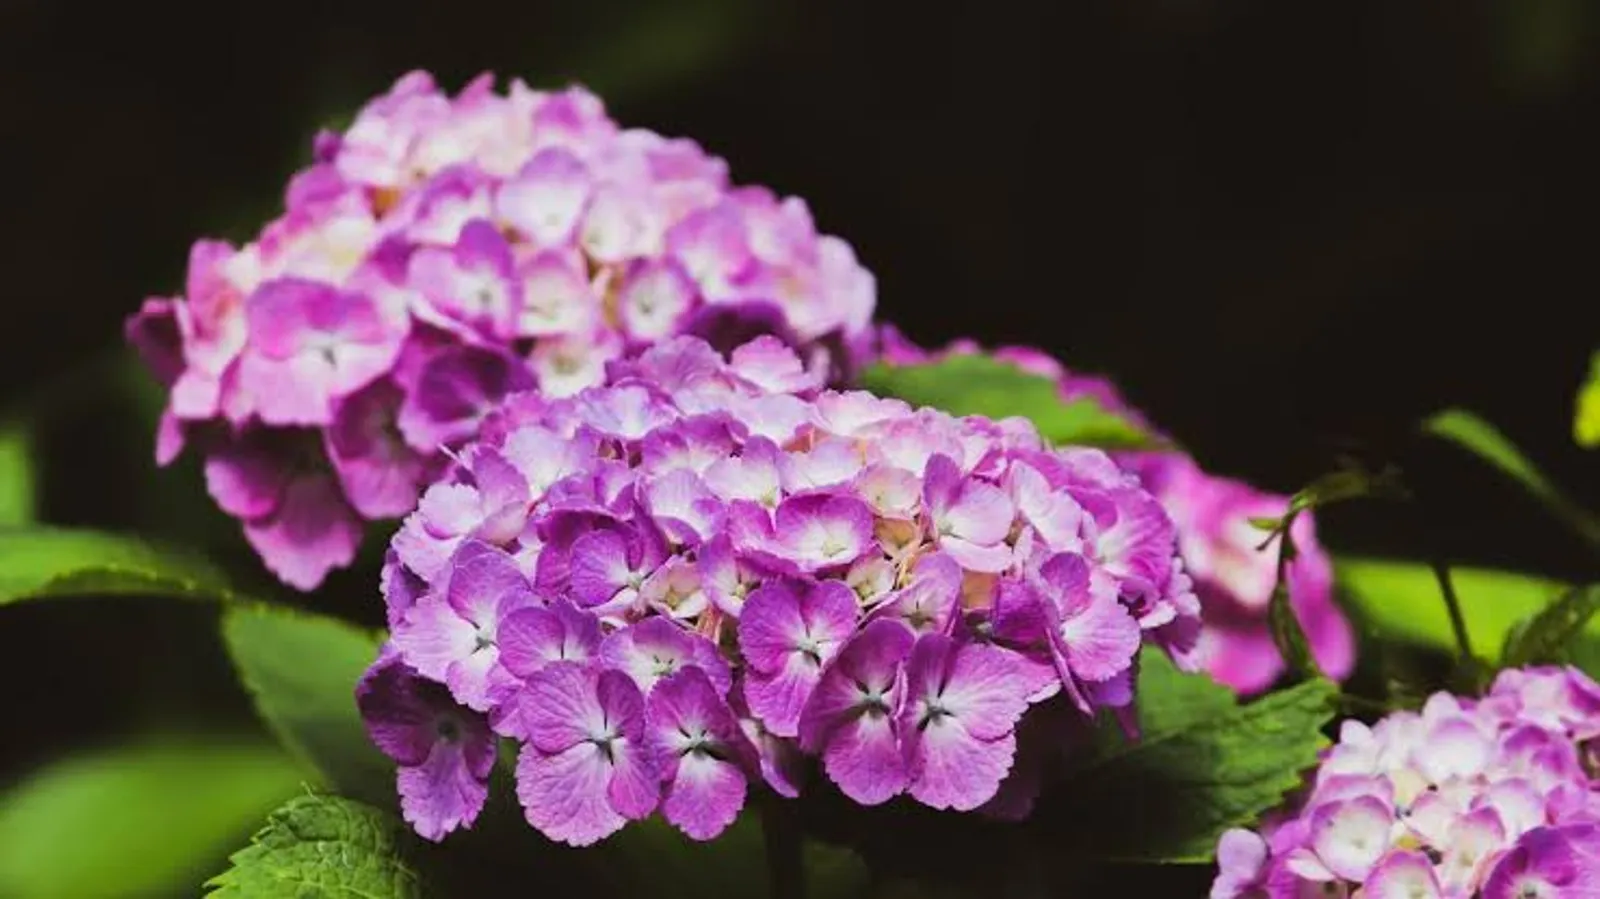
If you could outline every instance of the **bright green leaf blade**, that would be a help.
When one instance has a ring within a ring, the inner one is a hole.
[[[1495,426],[1471,412],[1460,409],[1447,409],[1428,418],[1422,426],[1425,432],[1453,442],[1483,459],[1523,486],[1554,515],[1561,519],[1590,542],[1600,546],[1600,520],[1566,498],[1558,487],[1502,433]]]
[[[1104,408],[1090,398],[1063,400],[1054,381],[984,355],[954,355],[934,363],[890,366],[878,363],[862,374],[861,387],[883,396],[897,397],[918,406],[930,406],[957,416],[980,415],[995,419],[1019,416],[1031,419],[1044,437],[1053,443],[1114,449],[1156,448],[1161,442],[1125,416]]]
[[[207,739],[165,740],[67,759],[43,769],[5,796],[0,812],[0,894],[11,899],[111,899],[130,896],[185,895],[274,807],[302,789],[303,770],[276,746],[211,737]]]
[[[215,600],[237,599],[218,570],[197,555],[122,535],[95,531],[37,527],[24,529],[0,528],[0,604],[51,597],[86,597],[116,595],[153,595]]]
[[[1185,673],[1177,669],[1165,652],[1149,648],[1141,651],[1140,660],[1138,712],[1142,739],[1159,739],[1202,723],[1216,716],[1230,713],[1237,705],[1236,696],[1231,690],[1208,677]]]
[[[413,899],[421,895],[420,878],[401,856],[402,828],[394,818],[373,808],[338,796],[298,796],[273,812],[248,846],[232,854],[232,868],[206,882],[208,896],[220,899],[263,899],[267,897],[300,897],[304,899]]]
[[[1538,613],[1515,626],[1507,637],[1501,659],[1502,667],[1521,667],[1532,664],[1553,662],[1565,657],[1572,644],[1600,611],[1600,584],[1571,589]]]
[[[1150,722],[1152,733],[1075,771],[1044,806],[1068,832],[1060,840],[1083,858],[1096,861],[1173,863],[1204,863],[1211,859],[1222,831],[1254,821],[1260,814],[1280,805],[1288,792],[1296,788],[1327,742],[1320,729],[1332,718],[1336,687],[1320,677],[1252,702],[1223,709],[1221,699],[1182,679],[1203,677],[1172,673],[1151,684],[1150,694],[1162,689],[1173,693],[1159,702],[1169,720]],[[1207,715],[1176,712],[1184,696],[1206,696]],[[1144,702],[1147,679],[1141,677],[1140,694]]]
[[[1449,650],[1455,647],[1449,616],[1440,597],[1438,582],[1428,563],[1339,556],[1335,561],[1335,577],[1352,607],[1379,635]],[[1453,567],[1449,570],[1476,653],[1484,663],[1495,661],[1487,652],[1504,644],[1508,633],[1521,621],[1538,613],[1571,586],[1545,578],[1505,571],[1468,567]],[[1591,621],[1584,631],[1584,640],[1600,643],[1600,623]]]
[[[1600,350],[1591,357],[1590,371],[1586,383],[1581,387],[1577,398],[1574,423],[1574,438],[1579,446],[1592,449],[1600,446]]]
[[[18,421],[0,425],[0,527],[15,527],[30,524],[35,518],[36,508],[33,435],[26,423]]]
[[[244,686],[254,697],[259,713],[283,744],[342,793],[373,802],[393,799],[395,766],[370,743],[354,700],[355,684],[377,655],[381,638],[340,620],[276,607],[250,605],[230,608],[221,621],[223,638]]]

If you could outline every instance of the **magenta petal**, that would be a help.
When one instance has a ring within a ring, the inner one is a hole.
[[[158,298],[145,299],[139,311],[126,320],[124,328],[125,337],[133,346],[146,366],[161,385],[169,387],[184,370],[183,341],[176,312],[177,306],[173,300]]]
[[[900,722],[911,795],[930,807],[973,810],[992,799],[1011,767],[1015,751],[1014,727],[1026,707],[1027,684],[1013,654],[1001,649],[979,644],[959,645],[945,635],[931,634],[920,637],[908,665],[906,695]]]
[[[796,736],[803,706],[820,675],[820,668],[835,655],[853,630],[858,612],[855,596],[848,586],[836,581],[809,584],[800,596],[789,586],[767,586],[752,592],[741,611],[739,641],[750,672],[745,684],[745,695],[751,710],[777,736]]]
[[[941,692],[941,704],[947,711],[960,719],[968,732],[978,739],[997,740],[1012,732],[1027,709],[1027,698],[1033,685],[1027,675],[1027,670],[1016,653],[991,645],[972,643],[959,646],[950,662]]]
[[[857,560],[874,544],[872,511],[864,502],[851,496],[822,493],[793,495],[781,502],[774,516],[775,531],[782,556],[807,571],[816,572],[847,566]]]
[[[797,639],[805,631],[805,623],[801,613],[800,600],[795,589],[785,584],[771,584],[754,589],[744,600],[739,621],[738,638],[744,660],[755,673],[774,674],[783,669]]]
[[[916,564],[911,581],[903,588],[891,594],[875,612],[874,616],[888,616],[900,619],[919,632],[946,630],[959,600],[963,576],[961,566],[947,554],[935,552],[922,557]]]
[[[574,662],[558,662],[547,666],[530,677],[522,694],[526,736],[532,749],[550,755],[587,742],[593,734],[606,731],[607,710],[603,707],[598,691],[598,674]]]
[[[1385,856],[1373,869],[1364,882],[1365,895],[1382,898],[1392,896],[1413,899],[1442,899],[1444,894],[1435,874],[1433,864],[1422,851],[1396,850]]]
[[[261,557],[266,567],[287,584],[303,591],[310,591],[320,585],[329,571],[347,566],[353,562],[362,537],[362,523],[346,502],[331,475],[318,474],[297,479],[288,486],[278,508],[268,517],[246,522],[244,530],[246,539]]]
[[[454,566],[446,592],[446,600],[461,617],[492,633],[502,616],[516,610],[536,603],[532,588],[510,555],[501,549],[476,541],[466,541],[456,552],[453,560]]]
[[[576,847],[592,845],[621,829],[629,820],[613,808],[607,791],[612,768],[601,747],[591,743],[578,743],[556,754],[545,754],[530,744],[523,746],[517,767],[517,792],[529,824],[550,839]]]
[[[414,828],[419,835],[431,841],[439,841],[450,832],[473,823],[484,806],[488,793],[487,776],[480,778],[472,772],[458,746],[443,742],[435,745],[427,760],[420,766],[400,768],[397,778],[403,816]]]
[[[792,737],[797,735],[800,717],[819,676],[816,663],[795,654],[783,669],[767,674],[752,674],[745,683],[745,697],[752,711],[772,733],[779,736]]]
[[[206,458],[204,470],[208,491],[221,509],[230,515],[247,520],[271,515],[278,508],[290,477],[290,462],[284,453],[275,450],[262,431],[254,431],[224,444]]]
[[[595,616],[577,609],[565,600],[558,600],[546,608],[533,607],[517,610],[500,622],[497,637],[501,664],[514,675],[526,678],[553,661],[585,661],[597,655],[601,641],[600,622]]]
[[[757,762],[756,753],[713,683],[697,668],[687,668],[663,680],[650,695],[647,714],[652,752],[667,784],[663,810],[667,818],[694,839],[710,839],[731,824],[743,804],[746,790],[746,771],[753,771]]]
[[[495,759],[495,741],[482,717],[458,706],[441,685],[416,676],[387,647],[357,686],[356,702],[373,742],[400,765],[398,780],[403,815],[425,839],[438,840],[449,832],[473,822],[487,798],[487,781]]]
[[[1142,633],[1138,623],[1122,604],[1113,597],[1097,597],[1076,613],[1062,621],[1060,633],[1070,668],[1075,675],[1089,681],[1105,681],[1126,670],[1132,663],[1142,641]]]
[[[336,404],[333,422],[324,434],[326,449],[351,505],[367,519],[379,519],[402,516],[416,506],[427,465],[423,457],[404,444],[395,426],[395,415],[402,397],[399,388],[389,381],[378,381]]]
[[[398,416],[398,427],[408,444],[427,454],[472,436],[483,419],[498,402],[509,394],[534,387],[534,379],[522,362],[504,353],[475,347],[457,346],[437,353],[426,362],[417,378],[416,387],[407,396]]]
[[[832,740],[835,731],[848,726],[856,719],[872,711],[892,714],[895,710],[902,663],[910,654],[915,638],[910,629],[897,620],[883,619],[868,623],[828,665],[804,709],[799,726],[800,744],[809,752],[816,753]]]
[[[608,602],[630,583],[633,574],[628,563],[626,542],[622,536],[612,531],[596,531],[580,537],[572,546],[569,580],[573,597],[581,607],[594,607]]]
[[[954,718],[945,718],[939,723],[931,725],[913,740],[906,761],[911,780],[910,793],[917,800],[933,808],[966,811],[978,808],[995,796],[1012,763],[1016,748],[1014,735],[1008,734],[998,740],[986,741],[974,738]]]
[[[828,776],[846,796],[863,805],[877,805],[904,791],[909,780],[893,717],[884,712],[873,710],[862,714],[835,731],[823,755],[824,767]]]
[[[664,817],[694,840],[713,840],[735,821],[744,804],[747,791],[747,778],[738,768],[707,755],[691,754],[681,760],[662,806]]]

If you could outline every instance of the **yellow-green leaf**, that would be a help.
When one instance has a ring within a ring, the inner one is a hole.
[[[983,354],[952,355],[936,362],[902,365],[875,364],[862,374],[861,385],[875,394],[899,398],[918,406],[930,406],[956,416],[980,415],[993,419],[1024,417],[1030,419],[1048,441],[1062,445],[1089,446],[1108,450],[1157,448],[1164,445],[1161,440],[1116,410],[1108,409],[1089,397],[1064,400],[1055,381]]]
[[[393,799],[395,766],[370,743],[354,700],[357,681],[378,654],[379,636],[338,619],[277,607],[240,604],[225,611],[221,632],[242,683],[254,698],[260,715],[285,746],[343,794],[375,802]]]
[[[167,738],[64,759],[35,773],[6,794],[0,806],[0,895],[12,899],[121,899],[134,896],[193,895],[195,887],[271,809],[302,789],[303,770],[278,748],[260,742],[218,737]]]
[[[1574,440],[1582,447],[1592,449],[1600,446],[1600,352],[1596,352],[1591,358],[1590,370],[1587,381],[1581,387],[1577,398],[1574,425]]]
[[[24,526],[34,521],[36,510],[33,434],[30,427],[23,421],[13,421],[0,424],[0,526],[9,527]]]
[[[226,601],[237,598],[219,570],[195,554],[124,535],[97,531],[44,527],[0,528],[0,604],[55,597],[87,597],[117,595],[150,595]]]
[[[1552,480],[1511,441],[1493,425],[1472,412],[1461,409],[1446,409],[1426,419],[1422,426],[1425,432],[1452,442],[1473,453],[1521,485],[1554,515],[1561,519],[1590,542],[1600,547],[1600,520],[1568,499]]]
[[[1403,640],[1449,650],[1455,647],[1449,616],[1441,598],[1439,583],[1426,562],[1349,557],[1340,557],[1335,560],[1336,579],[1348,602],[1380,637]],[[1536,615],[1572,586],[1550,578],[1500,570],[1472,567],[1451,567],[1451,577],[1476,654],[1485,663],[1494,662],[1492,652],[1505,643],[1508,634],[1523,620]],[[1600,622],[1590,620],[1579,639],[1600,643]]]

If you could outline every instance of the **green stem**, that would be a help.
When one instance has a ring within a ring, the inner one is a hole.
[[[771,896],[775,899],[802,899],[806,895],[805,872],[803,861],[803,836],[791,802],[775,795],[766,795],[761,810],[761,816]]]
[[[1438,582],[1448,613],[1461,661],[1463,665],[1474,664],[1476,659],[1458,597],[1447,565],[1436,557],[1431,558],[1429,564]]]

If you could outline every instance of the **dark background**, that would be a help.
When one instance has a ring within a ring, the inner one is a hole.
[[[1515,489],[1451,448],[1398,441],[1422,415],[1446,404],[1469,405],[1497,423],[1585,506],[1600,506],[1597,458],[1571,445],[1572,396],[1600,339],[1592,177],[1600,152],[1600,8],[1581,0],[1312,4],[1207,0],[1073,4],[1000,0],[950,6],[849,0],[628,2],[132,4],[11,0],[0,6],[0,72],[7,87],[0,136],[8,177],[0,194],[0,256],[8,313],[0,333],[0,400],[43,416],[43,515],[53,522],[160,531],[238,550],[233,526],[205,513],[195,471],[152,473],[149,422],[114,365],[122,319],[146,295],[176,291],[189,244],[200,234],[246,238],[275,211],[286,176],[309,158],[309,136],[416,66],[430,69],[453,91],[483,69],[549,86],[580,78],[601,93],[621,122],[694,137],[731,162],[736,179],[807,197],[823,230],[847,237],[879,278],[880,314],[924,343],[960,336],[1043,345],[1077,368],[1104,371],[1211,467],[1287,492],[1328,467],[1337,448],[1351,439],[1401,457],[1426,483],[1444,551],[1458,560],[1592,578],[1582,546]],[[12,704],[0,766],[4,779],[67,748],[159,721],[249,721],[200,611],[110,603],[4,609],[0,670]],[[1324,519],[1327,540],[1362,552],[1415,553],[1417,537],[1384,514],[1353,509]],[[333,582],[342,612],[373,618],[376,596],[369,569]]]

